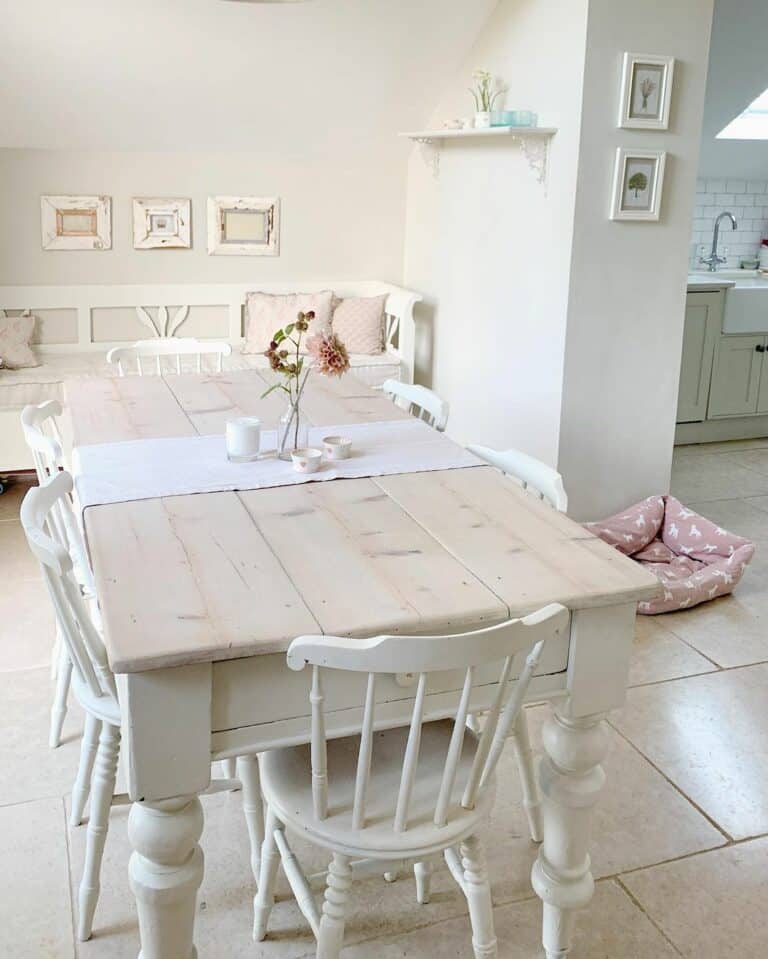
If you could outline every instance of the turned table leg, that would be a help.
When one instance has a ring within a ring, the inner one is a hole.
[[[605,775],[600,764],[608,747],[602,714],[567,719],[559,709],[554,711],[544,727],[545,756],[539,771],[544,827],[544,840],[532,872],[533,887],[543,902],[543,945],[547,959],[566,959],[572,946],[576,911],[589,903],[594,893],[594,882],[590,869],[589,850],[593,809],[605,781]]]
[[[140,959],[196,959],[197,952],[193,943],[194,919],[197,890],[202,882],[204,868],[202,851],[198,844],[203,828],[202,807],[196,795],[165,800],[133,803],[129,819],[129,837],[134,850],[129,863],[130,884],[137,903],[141,942]]]

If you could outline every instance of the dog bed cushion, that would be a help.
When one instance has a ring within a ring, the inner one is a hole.
[[[753,543],[724,529],[685,507],[674,496],[653,496],[601,522],[584,524],[586,528],[606,542],[645,566],[657,576],[664,588],[663,597],[638,604],[638,612],[650,615],[688,608],[731,592],[739,581],[755,550]]]

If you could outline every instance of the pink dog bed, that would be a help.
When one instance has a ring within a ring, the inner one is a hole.
[[[755,550],[754,543],[727,531],[685,507],[674,496],[653,496],[601,522],[584,524],[586,528],[604,541],[645,566],[656,575],[664,587],[663,597],[638,604],[638,612],[651,615],[688,608],[731,592],[739,581]]]

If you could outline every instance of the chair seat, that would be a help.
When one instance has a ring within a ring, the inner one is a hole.
[[[328,817],[324,820],[315,819],[311,786],[310,746],[305,745],[269,751],[262,756],[261,770],[264,799],[284,822],[319,845],[351,856],[362,855],[383,860],[429,855],[456,844],[476,830],[479,821],[489,812],[494,800],[495,782],[481,792],[477,806],[473,810],[462,809],[460,802],[475,753],[476,737],[468,728],[451,798],[449,817],[446,826],[436,827],[433,821],[435,803],[444,769],[454,722],[446,720],[423,725],[418,771],[411,798],[407,830],[396,834],[393,823],[408,729],[400,728],[379,731],[374,736],[370,779],[367,795],[365,829],[352,829],[352,801],[360,740],[360,735],[327,741],[328,791]]]

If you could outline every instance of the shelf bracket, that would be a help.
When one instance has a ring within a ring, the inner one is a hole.
[[[522,136],[514,138],[519,142],[522,151],[528,163],[529,167],[534,173],[539,183],[545,185],[546,181],[549,141],[547,138],[538,138]]]
[[[433,177],[437,178],[439,174],[440,156],[440,150],[439,143],[432,138],[427,137],[416,138],[415,142],[418,143],[423,161],[430,169]]]

